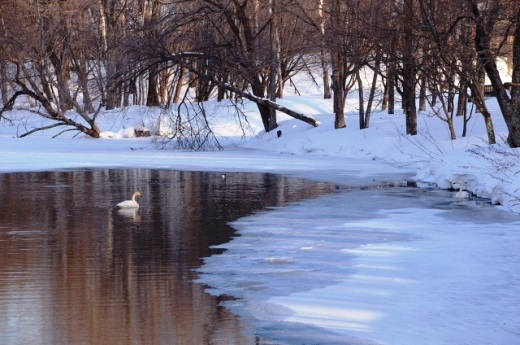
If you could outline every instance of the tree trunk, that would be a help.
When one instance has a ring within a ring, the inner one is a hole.
[[[467,135],[467,128],[468,122],[471,117],[471,112],[469,116],[468,115],[467,108],[463,115],[463,126],[462,137],[466,137]],[[471,108],[473,111],[473,106]]]
[[[358,86],[358,92],[359,114],[359,128],[362,129],[366,128],[365,116],[364,103],[364,98],[363,85],[362,78],[361,80],[359,69],[361,68],[358,66],[356,66],[356,72],[355,70],[356,79]]]
[[[9,100],[7,82],[8,78],[7,77],[7,70],[6,65],[4,62],[0,62],[0,91],[2,99],[2,104],[6,104]]]
[[[331,86],[330,85],[329,65],[327,62],[326,56],[326,52],[322,50],[321,57],[322,63],[323,83],[323,88],[324,92],[323,97],[324,99],[328,99],[332,98]]]
[[[337,44],[331,45],[329,46],[331,59],[332,75],[333,109],[335,116],[335,121],[334,123],[335,129],[338,129],[346,127],[345,115],[344,111],[346,94],[348,90],[346,86],[347,74],[347,58],[345,54],[342,41],[345,40],[340,36],[333,36],[335,31],[343,27],[343,16],[341,12],[341,6],[342,0],[332,0],[330,3],[330,18],[329,23],[331,30],[329,39],[338,40]]]
[[[516,21],[513,46],[513,73],[511,87],[511,98],[507,93],[501,78],[490,46],[491,42],[490,32],[497,20],[498,16],[486,18],[489,22],[485,25],[484,20],[484,16],[480,11],[479,2],[475,0],[470,0],[472,12],[475,18],[476,29],[475,36],[475,43],[479,61],[483,65],[497,95],[497,100],[509,132],[507,140],[510,147],[515,148],[520,147],[520,8],[516,13]],[[485,114],[486,127],[491,120],[491,115]]]
[[[487,134],[488,132],[488,141],[490,145],[496,144],[496,139],[495,134],[494,127],[491,115],[487,109],[487,107],[483,107],[482,114],[484,118]]]
[[[405,113],[406,119],[406,133],[412,135],[417,135],[417,120],[416,97],[416,93],[415,95],[416,88],[415,69],[409,63],[405,62],[405,66],[403,68],[403,108]]]
[[[467,85],[462,83],[459,93],[457,108],[456,116],[463,116],[466,114],[467,98]]]
[[[180,67],[179,74],[176,85],[175,89],[172,103],[177,104],[175,103],[179,103],[182,89],[187,72],[187,69],[184,67]]]
[[[324,99],[329,99],[332,97],[329,72],[329,67],[326,49],[323,46],[320,51],[321,65],[323,77]],[[324,0],[320,0],[319,3],[318,13],[320,22],[320,32],[323,39],[325,36],[325,19],[323,13]]]
[[[146,106],[152,107],[155,106],[159,106],[160,104],[158,89],[158,70],[156,65],[153,66],[149,68],[148,83],[148,87],[146,101]]]
[[[159,70],[157,65],[154,65],[149,68],[148,75],[148,87],[146,101],[146,106],[160,106],[159,89],[159,80],[158,82],[159,74]],[[155,0],[151,0],[147,7],[145,2],[145,7],[143,10],[143,16],[144,24],[151,23],[159,20],[161,12],[160,10],[161,8],[159,1]],[[148,28],[151,39],[156,39],[158,35],[157,31],[153,28],[149,29]]]
[[[269,96],[271,101],[276,101],[276,97],[283,94],[282,89],[281,53],[281,46],[278,25],[278,19],[276,0],[269,0],[270,24],[271,58],[269,82]]]
[[[338,129],[346,127],[345,115],[344,113],[346,93],[345,90],[345,81],[346,77],[341,65],[341,59],[338,57],[332,59],[333,63],[332,83],[333,95],[333,109],[335,116],[335,120],[334,125],[335,129]],[[340,53],[334,52],[333,55],[337,55]]]
[[[226,95],[226,90],[223,88],[219,86],[217,89],[217,102],[220,102],[225,99]],[[222,77],[218,79],[223,83],[227,83],[228,82],[227,77]]]
[[[483,93],[483,89],[480,89],[480,85],[471,83],[467,86],[471,89],[472,95],[472,101],[478,110],[483,115],[485,123],[487,133],[488,137],[488,143],[491,145],[496,144],[496,140],[492,118],[486,105]]]
[[[456,76],[455,69],[451,67],[450,76],[449,74],[448,93],[448,112],[451,113],[454,111],[455,88],[455,80]],[[454,64],[457,62],[453,62]]]
[[[420,83],[419,103],[419,110],[421,111],[425,111],[427,106],[427,93],[426,95],[427,87],[427,79],[426,75],[422,75]]]
[[[69,58],[64,56],[66,54],[59,54],[63,56],[59,57],[54,51],[49,56],[49,61],[50,59],[55,77],[54,81],[56,88],[58,91],[58,96],[56,100],[58,105],[63,112],[71,109],[72,107],[69,100],[70,96],[69,82],[70,78],[70,62]],[[50,71],[46,71],[46,74],[50,74]]]
[[[395,114],[395,91],[396,69],[396,64],[395,60],[389,61],[387,77],[388,97],[388,114]]]
[[[105,97],[106,109],[113,109],[121,106],[122,96],[122,89],[120,84],[119,84],[122,72],[122,68],[121,59],[123,55],[118,45],[121,38],[121,29],[123,26],[120,22],[122,18],[121,14],[105,0],[98,0],[101,22],[101,30],[103,41],[103,53],[106,60],[105,69],[106,82]]]
[[[388,106],[389,93],[388,82],[387,82],[385,83],[384,84],[383,97],[381,106],[381,110],[387,110]]]
[[[264,102],[256,102],[262,121],[265,131],[268,132],[278,127],[276,119],[276,113],[275,109],[271,108]],[[263,83],[258,79],[260,78],[255,78],[255,82],[251,84],[253,95],[258,98],[262,100],[265,96],[265,87]]]
[[[448,127],[450,132],[450,136],[451,140],[455,140],[457,138],[455,129],[452,117],[449,115],[448,114],[447,121]]]
[[[90,93],[88,82],[88,74],[89,70],[88,66],[88,62],[83,60],[84,59],[80,59],[74,63],[76,63],[76,67],[75,65],[78,80],[78,84],[81,89],[83,96],[83,102],[85,110],[89,113],[93,113],[95,111]]]
[[[333,94],[334,109],[335,117],[334,128],[336,129],[345,128],[346,126],[345,116],[344,114],[345,100],[344,93],[342,92],[338,92],[334,91]]]
[[[513,46],[513,67],[511,87],[510,92],[511,98],[506,117],[510,119],[509,133],[508,142],[510,146],[515,148],[520,147],[520,10],[519,10],[516,17],[516,27]],[[502,92],[499,98],[499,102],[506,102],[506,98],[504,96],[504,92]]]
[[[404,37],[403,68],[403,106],[406,117],[406,133],[412,135],[417,135],[417,120],[416,97],[416,62],[414,59],[413,22],[412,23],[413,15],[414,0],[405,0],[404,4],[405,8]]]
[[[169,86],[171,82],[172,70],[169,68],[164,68],[160,73],[159,79],[160,83],[159,88],[159,103],[162,104],[166,104],[168,100],[168,94]]]
[[[277,93],[278,89],[281,93],[281,80],[282,82],[280,55],[280,40],[277,24],[276,0],[269,0],[270,30],[270,40],[271,44],[270,49],[271,50],[269,80],[268,94],[269,98],[272,102],[276,102]],[[264,106],[258,105],[263,121],[264,127],[267,132],[277,128],[276,119],[276,110],[272,108],[265,108]]]
[[[377,81],[380,70],[381,60],[382,55],[379,51],[376,55],[376,60],[375,62],[373,78],[370,92],[366,110],[365,115],[365,127],[363,128],[369,128],[370,124],[371,117],[372,111],[372,106],[377,86]]]

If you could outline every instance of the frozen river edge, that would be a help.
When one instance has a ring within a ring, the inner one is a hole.
[[[459,216],[478,204],[465,205],[453,204],[448,191],[437,191],[433,193],[452,209],[430,210],[418,206],[414,198],[403,196],[398,200],[411,200],[408,204],[394,205],[389,209],[377,211],[370,201],[361,220],[352,218],[343,219],[355,203],[348,191],[341,190],[330,199],[326,197],[266,212],[233,223],[240,230],[258,227],[263,221],[273,233],[283,219],[298,220],[301,214],[313,215],[317,238],[309,239],[293,231],[291,241],[279,241],[274,235],[266,236],[269,243],[255,245],[254,250],[247,252],[248,258],[237,269],[248,270],[260,263],[268,267],[299,266],[312,272],[308,278],[298,277],[312,284],[306,287],[291,283],[286,286],[270,287],[284,281],[275,273],[267,273],[265,285],[250,289],[254,294],[245,298],[244,310],[255,316],[257,324],[267,338],[272,336],[291,344],[309,343],[316,326],[320,331],[315,343],[324,344],[469,344],[512,344],[520,341],[518,310],[520,290],[518,245],[519,241],[517,216],[488,205],[484,212],[477,208],[473,216]],[[244,150],[211,152],[174,152],[149,149],[143,140],[101,141],[66,139],[42,140],[35,137],[18,141],[8,140],[1,150],[2,172],[92,168],[136,168],[214,171],[242,171],[278,173],[338,184],[350,177],[359,186],[409,179],[413,172],[375,161],[365,161],[334,157],[304,156]],[[338,230],[356,228],[359,233],[397,234],[398,238],[359,241],[356,246],[349,245],[337,236]],[[327,265],[306,262],[313,259],[325,259]],[[291,234],[284,224],[280,235]],[[227,287],[215,285],[223,293]],[[280,243],[291,244],[291,248],[284,248]],[[228,306],[238,312],[238,306]],[[282,327],[272,327],[273,323]]]
[[[357,190],[339,188],[337,193],[249,216],[231,223],[240,233],[234,240],[218,247],[228,249],[224,253],[206,259],[200,281],[212,287],[210,293],[230,295],[238,299],[224,305],[254,323],[255,332],[285,344],[510,344],[518,341],[518,272],[520,262],[515,250],[520,242],[517,218],[480,199],[458,200],[448,191],[402,188]]]

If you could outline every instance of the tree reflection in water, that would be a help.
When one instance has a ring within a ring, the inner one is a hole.
[[[212,254],[211,246],[228,241],[233,234],[228,222],[259,210],[331,192],[334,188],[328,184],[311,182],[270,174],[230,173],[223,179],[221,173],[186,172],[159,170],[83,170],[51,172],[0,174],[0,344],[255,344],[254,332],[244,332],[245,326],[238,317],[218,305],[220,300],[205,293],[204,287],[191,281],[197,277],[193,269],[200,266],[203,258]],[[138,189],[143,193],[139,210],[117,210],[114,205]]]

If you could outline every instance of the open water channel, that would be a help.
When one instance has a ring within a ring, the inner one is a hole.
[[[204,285],[193,282],[197,275],[193,270],[201,266],[202,258],[218,252],[209,247],[229,241],[234,232],[228,222],[264,209],[318,196],[333,191],[333,185],[275,175],[254,173],[231,173],[223,177],[221,173],[186,172],[159,170],[83,170],[0,174],[0,345],[48,344],[59,345],[82,344],[255,344],[255,335],[243,333],[243,320],[219,305],[221,298],[206,294]],[[136,211],[120,211],[113,206],[130,197],[134,191],[141,191],[140,208]]]
[[[520,340],[518,314],[520,223],[517,216],[500,211],[483,199],[455,200],[449,191],[407,188],[352,179],[351,187],[279,175],[258,173],[218,173],[159,170],[98,170],[0,174],[0,345],[139,344],[172,345],[373,344],[515,344]],[[136,191],[143,193],[138,211],[122,211],[113,207]],[[334,180],[320,174],[320,180]]]

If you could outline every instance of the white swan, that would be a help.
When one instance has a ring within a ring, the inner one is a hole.
[[[117,204],[116,207],[123,208],[139,208],[139,205],[136,200],[136,197],[142,197],[142,194],[139,192],[135,192],[133,195],[131,200],[126,200]]]
[[[463,199],[469,198],[469,193],[463,189],[465,189],[464,183],[459,180],[457,180],[452,183],[453,184],[459,184],[459,190],[455,195],[456,198]]]

